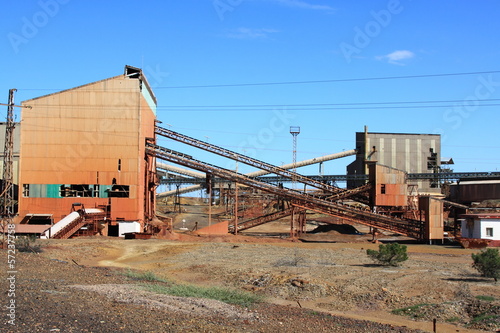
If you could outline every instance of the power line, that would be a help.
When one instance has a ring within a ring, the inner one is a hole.
[[[378,77],[356,78],[339,79],[321,80],[299,81],[268,82],[260,83],[247,83],[225,84],[201,85],[175,86],[156,87],[153,89],[175,89],[198,88],[209,88],[232,87],[254,86],[277,85],[307,84],[331,83],[344,82],[369,81],[380,80],[408,79],[417,78],[443,77],[450,76],[455,76],[474,75],[485,74],[500,73],[500,71],[485,71],[483,72],[474,72],[452,73],[432,74],[416,75],[400,76]]]
[[[304,108],[306,107],[298,108],[286,108],[286,110],[293,111],[307,111],[330,110],[372,110],[395,109],[417,109],[440,108],[452,108],[458,105],[420,105],[418,106],[376,106],[354,107],[336,107]],[[198,109],[194,110],[186,109],[165,109],[165,111],[176,112],[217,112],[240,111],[272,111],[276,108],[259,108],[257,109],[228,109],[224,110],[216,109]],[[500,104],[478,104],[473,107],[487,107],[500,106]]]
[[[379,102],[365,102],[343,103],[321,103],[299,104],[260,104],[238,105],[192,105],[182,106],[184,105],[163,106],[160,108],[216,108],[247,107],[285,107],[283,106],[292,107],[298,107],[321,106],[344,106],[367,105],[387,105],[404,104],[447,103],[451,103],[464,102],[463,98],[462,100],[440,100],[418,101],[401,101]],[[477,102],[483,102],[500,101],[500,99],[482,99]]]
[[[233,87],[258,86],[281,85],[308,84],[334,83],[343,82],[369,81],[384,80],[412,79],[419,78],[447,77],[452,76],[457,76],[476,75],[500,73],[500,70],[496,70],[492,71],[465,72],[453,73],[427,74],[416,75],[398,76],[375,77],[355,78],[338,79],[318,80],[291,81],[271,82],[243,83],[225,84],[194,85],[176,86],[161,86],[151,87],[154,89],[177,89],[200,88],[210,88]],[[25,88],[17,90],[36,91],[48,91],[67,90],[76,89],[74,88],[56,89],[42,88]],[[130,90],[130,88],[124,88],[122,89],[115,88],[111,89],[104,89],[101,91],[122,90]],[[92,91],[96,91],[94,88]]]
[[[442,101],[418,101],[396,102],[377,102],[355,103],[334,103],[290,104],[250,105],[217,105],[195,106],[160,106],[155,109],[158,111],[168,111],[173,112],[177,111],[184,112],[198,112],[200,111],[208,112],[247,111],[271,111],[281,107],[291,111],[312,110],[356,110],[379,109],[403,109],[426,108],[452,108],[457,106],[457,104],[431,104],[432,103],[465,103],[468,101],[462,100],[444,100]],[[107,109],[112,108],[118,111],[121,108],[111,105],[72,105],[52,104],[36,105],[37,108],[48,108],[67,107],[87,109]],[[500,101],[500,99],[485,99],[483,100],[476,100],[477,104],[473,105],[475,107],[491,107],[500,105],[499,103],[480,104],[484,102],[489,102]],[[431,105],[420,105],[422,104],[429,104]]]

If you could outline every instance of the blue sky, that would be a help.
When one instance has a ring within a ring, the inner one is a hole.
[[[428,1],[394,0],[386,1],[264,0],[103,1],[87,0],[8,1],[0,15],[0,43],[4,77],[0,81],[0,102],[6,103],[9,88],[17,88],[16,102],[121,74],[125,64],[143,68],[158,98],[158,119],[171,129],[278,165],[292,161],[292,139],[289,126],[299,126],[297,159],[301,160],[355,148],[355,133],[367,125],[372,132],[442,133],[442,156],[455,158],[455,171],[497,171],[500,164],[500,145],[497,140],[500,100],[500,36],[500,1]],[[228,168],[234,168],[235,164],[195,149],[162,139],[161,144]],[[325,163],[325,174],[342,174],[353,157]],[[317,166],[298,170],[305,174],[316,174]],[[410,104],[356,104],[354,103],[430,102]],[[467,75],[430,76],[429,75],[475,73]],[[0,117],[5,117],[6,108],[1,107]],[[252,171],[241,165],[239,171]]]

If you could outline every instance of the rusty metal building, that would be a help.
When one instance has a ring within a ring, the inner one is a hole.
[[[24,101],[23,105],[32,107],[22,109],[22,124],[20,136],[19,211],[18,222],[24,223],[35,216],[51,216],[55,223],[69,214],[74,204],[81,204],[88,208],[106,207],[111,221],[138,221],[143,227],[154,217],[155,190],[155,158],[146,155],[145,142],[155,138],[156,98],[142,70],[126,65],[124,74],[74,88]]]
[[[381,133],[373,133],[366,130],[363,132],[356,132],[356,150],[357,148],[356,160],[347,166],[347,175],[368,175],[367,162],[371,161],[410,173],[436,173],[436,180],[425,180],[409,181],[409,185],[417,185],[419,193],[427,193],[440,192],[437,174],[439,172],[441,160],[441,140],[440,135],[432,134]],[[347,183],[349,188],[360,186],[360,181],[351,181]]]
[[[403,171],[393,168],[381,165],[374,162],[369,162],[368,165],[370,183],[372,184],[372,188],[370,192],[370,206],[374,207],[377,206],[408,206],[408,189],[406,175]]]
[[[486,180],[479,180],[461,181],[456,183],[450,184],[450,194],[449,196],[452,201],[469,205],[475,202],[481,202],[487,200],[500,200],[500,180]]]

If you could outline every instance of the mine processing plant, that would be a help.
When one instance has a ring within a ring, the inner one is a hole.
[[[312,159],[290,163],[280,167],[162,127],[157,118],[157,99],[142,70],[126,65],[123,74],[77,87],[30,99],[21,102],[21,121],[14,124],[11,118],[4,126],[6,130],[4,167],[8,166],[3,182],[5,198],[4,217],[16,223],[16,234],[58,238],[97,234],[125,237],[128,233],[143,237],[174,231],[172,225],[157,219],[157,201],[172,196],[180,200],[182,194],[205,189],[212,195],[216,194],[232,213],[225,216],[222,227],[218,218],[215,224],[224,233],[234,233],[286,217],[291,217],[290,235],[293,239],[306,231],[307,211],[333,216],[336,223],[361,223],[373,229],[385,230],[423,241],[442,241],[444,236],[444,220],[452,210],[455,219],[466,212],[471,202],[499,197],[495,184],[500,178],[498,173],[454,173],[442,166],[453,162],[441,158],[441,136],[433,134],[383,133],[357,132],[353,149]],[[258,169],[246,175],[226,169],[158,144],[158,137],[170,139]],[[355,161],[348,165],[346,175],[302,175],[296,171],[299,167],[355,155]],[[164,181],[176,185],[176,190],[157,193],[157,186]],[[465,185],[467,179],[484,180],[488,183]],[[441,193],[443,184],[448,185],[452,199]],[[162,178],[163,170],[177,175],[175,179]],[[492,185],[489,189],[475,191],[476,186]],[[337,181],[347,181],[347,188],[336,186]],[[292,128],[291,133],[297,138],[298,128]],[[244,199],[245,204],[238,205],[239,198]],[[14,107],[12,98],[7,106]],[[470,221],[478,216],[467,216]]]
[[[156,134],[252,166],[269,173],[275,174],[288,179],[292,179],[305,187],[308,186],[316,191],[300,191],[269,183],[255,177],[248,176],[201,161],[195,159],[191,156],[152,144],[148,144],[147,152],[159,159],[200,171],[211,176],[215,176],[265,192],[273,194],[288,201],[288,208],[272,215],[240,223],[238,227],[240,231],[244,229],[268,222],[287,215],[299,214],[305,210],[310,210],[367,225],[372,227],[397,233],[421,240],[426,240],[425,222],[408,217],[406,213],[399,217],[370,211],[357,205],[342,203],[347,199],[364,204],[363,207],[370,203],[370,192],[377,183],[370,182],[354,189],[344,189],[315,180],[285,169],[191,137],[157,126],[155,130]],[[378,196],[398,195],[403,200],[407,200],[407,188],[403,186],[403,193],[382,193]],[[376,174],[383,174],[385,170],[380,171],[380,167],[373,163],[370,167],[374,173],[373,181],[377,181]],[[404,185],[405,178],[404,173],[394,170],[395,174],[400,174],[399,184]],[[304,223],[302,223],[297,233],[303,232]],[[402,202],[404,206],[407,202]]]

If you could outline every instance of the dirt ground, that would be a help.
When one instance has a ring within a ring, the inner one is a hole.
[[[500,332],[500,287],[491,279],[482,278],[472,267],[471,254],[479,251],[464,249],[455,245],[432,245],[412,244],[410,239],[383,232],[378,239],[384,242],[396,241],[407,244],[409,259],[398,267],[385,267],[374,264],[366,255],[366,249],[378,249],[367,228],[361,225],[321,228],[326,217],[312,214],[308,216],[308,233],[293,241],[289,239],[289,220],[285,219],[253,228],[238,235],[197,235],[191,230],[208,225],[207,212],[203,206],[193,205],[179,214],[173,215],[174,234],[166,239],[128,240],[109,237],[84,237],[67,240],[38,240],[44,251],[40,254],[18,253],[17,299],[19,304],[17,311],[19,325],[5,330],[15,332],[318,332],[433,332],[433,320],[436,320],[437,332]],[[224,286],[259,294],[266,301],[248,309],[208,300],[178,298],[146,292],[138,282],[126,278],[123,273],[129,270],[154,273],[158,277],[176,282],[205,286]],[[0,270],[2,282],[8,277],[6,271]],[[219,222],[215,214],[212,223]]]
[[[128,240],[96,237],[65,240],[47,240],[42,257],[88,266],[124,268],[151,272],[160,277],[179,282],[208,286],[229,286],[264,295],[267,303],[285,306],[289,309],[301,309],[322,313],[429,332],[433,331],[432,319],[437,319],[438,332],[466,332],[495,331],[500,329],[500,288],[490,279],[481,278],[471,266],[471,253],[477,252],[455,246],[431,245],[408,245],[409,260],[400,267],[382,267],[374,264],[366,255],[366,248],[377,249],[377,245],[361,239],[367,235],[350,235],[353,242],[345,243],[336,242],[342,236],[330,231],[331,241],[325,242],[329,235],[311,236],[323,239],[306,242],[291,242],[275,238],[266,241],[247,236],[198,236],[180,233],[179,240]],[[396,315],[390,311],[407,307],[406,315]]]

